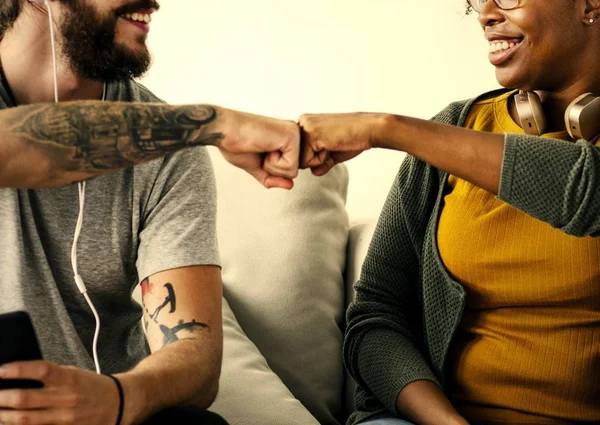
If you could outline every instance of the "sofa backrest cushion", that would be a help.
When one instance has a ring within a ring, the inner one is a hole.
[[[265,189],[246,173],[227,164],[214,149],[212,153],[217,180],[218,208],[218,234],[223,270],[224,293],[242,329],[264,356],[269,365],[291,392],[321,424],[339,424],[344,420],[343,403],[344,372],[341,355],[345,297],[344,276],[348,230],[348,217],[345,207],[348,182],[348,170],[344,165],[335,167],[325,177],[315,177],[308,171],[301,171],[293,190]]]

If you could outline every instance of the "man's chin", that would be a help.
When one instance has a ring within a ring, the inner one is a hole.
[[[146,43],[147,41],[147,35],[143,34],[136,34],[134,35],[129,35],[126,37],[116,37],[117,41],[115,46],[128,54],[138,57],[141,56],[148,55],[149,51]]]
[[[151,59],[149,55],[132,55],[131,52],[125,52],[121,50],[115,56],[109,57],[105,57],[99,56],[86,62],[78,61],[72,64],[74,72],[84,78],[97,81],[112,82],[120,81],[131,78],[138,78],[144,75],[150,67]]]
[[[138,39],[131,41],[127,43],[119,43],[115,45],[115,51],[117,51],[119,57],[123,58],[127,58],[127,62],[141,66],[145,63],[149,64],[150,60],[150,55],[149,50],[145,42],[145,36],[144,39]]]

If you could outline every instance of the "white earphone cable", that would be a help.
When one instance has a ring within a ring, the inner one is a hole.
[[[74,237],[71,252],[71,259],[74,275],[75,282],[79,290],[83,295],[91,310],[94,316],[96,323],[92,347],[94,362],[96,371],[99,375],[101,372],[97,350],[100,327],[100,318],[94,305],[89,296],[84,282],[78,271],[77,248],[79,238],[83,224],[83,216],[85,204],[85,193],[86,181],[78,183],[79,205],[79,212]]]
[[[101,323],[98,313],[89,296],[84,281],[78,272],[77,251],[77,246],[83,223],[83,215],[85,203],[85,194],[86,182],[78,182],[79,208],[79,212],[73,242],[71,252],[71,261],[76,285],[85,298],[95,318],[96,324],[92,347],[94,364],[97,373],[100,374],[101,372],[97,350],[98,341]],[[45,0],[44,2],[48,12],[49,27],[50,33],[53,64],[54,95],[55,99],[55,103],[59,103],[58,80],[58,73],[56,53],[54,30],[52,13],[49,0]],[[103,94],[103,101],[106,97],[106,85],[105,83]]]
[[[57,60],[56,55],[55,40],[53,20],[51,8],[48,0],[45,0],[45,4],[48,12],[49,27],[51,42],[52,57],[53,61],[54,91],[55,103],[59,103],[58,84],[58,80],[57,76],[58,72],[57,67]]]

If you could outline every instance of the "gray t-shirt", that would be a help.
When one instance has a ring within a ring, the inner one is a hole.
[[[216,193],[213,169],[206,147],[197,147],[177,152],[152,162],[112,173],[87,182],[83,226],[78,247],[78,270],[86,284],[90,297],[98,311],[102,323],[98,346],[100,365],[104,373],[116,373],[131,369],[150,352],[140,323],[142,308],[132,298],[132,291],[141,280],[157,272],[193,265],[219,265],[216,235]],[[44,358],[57,363],[93,369],[92,346],[95,320],[85,300],[74,282],[70,254],[78,212],[78,185],[56,189],[30,190],[0,189],[0,314],[25,309],[32,318]],[[161,102],[152,93],[134,81],[108,85],[107,101]],[[0,108],[14,107],[4,87],[0,84]]]

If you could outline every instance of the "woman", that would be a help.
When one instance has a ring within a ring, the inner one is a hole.
[[[600,2],[596,0],[468,0],[490,44],[489,61],[495,66],[498,83],[509,89],[487,93],[474,100],[452,104],[430,121],[380,114],[307,115],[300,118],[304,141],[303,163],[317,175],[373,146],[408,152],[382,212],[356,290],[356,299],[349,308],[344,353],[346,365],[358,384],[356,396],[357,411],[348,424],[388,425],[409,423],[422,424],[563,424],[600,422],[600,238],[600,147],[584,140],[573,140],[565,129],[564,112],[574,99],[586,92],[600,94]],[[525,135],[514,98],[518,90],[539,94],[548,127],[542,136]]]

